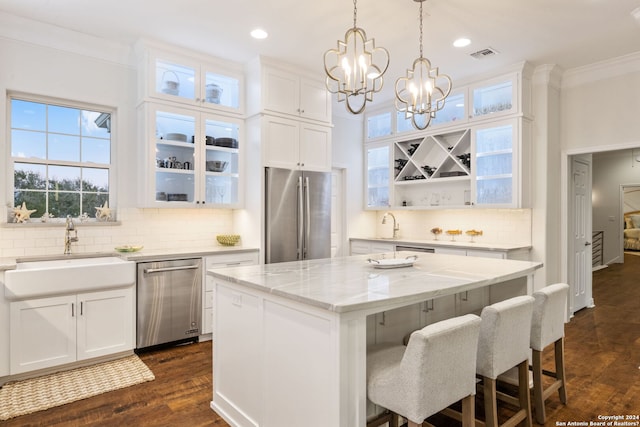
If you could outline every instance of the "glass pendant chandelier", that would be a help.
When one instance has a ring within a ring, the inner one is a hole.
[[[331,49],[324,53],[324,62],[327,90],[336,95],[339,102],[345,102],[347,110],[353,114],[358,114],[364,111],[367,102],[373,101],[373,94],[380,91],[383,85],[383,75],[389,66],[389,52],[384,48],[375,46],[375,39],[368,40],[365,31],[357,26],[356,22],[357,16],[356,0],[354,0],[353,25],[345,34],[344,41],[338,40],[336,49]]]
[[[395,89],[396,101],[396,109],[400,112],[405,112],[405,119],[411,119],[412,126],[420,131],[427,128],[438,111],[444,107],[446,98],[450,93],[452,86],[452,82],[449,76],[439,73],[438,67],[432,67],[431,62],[423,56],[423,4],[424,0],[413,0],[420,3],[420,55],[413,63],[413,69],[407,69],[406,77],[397,78]]]

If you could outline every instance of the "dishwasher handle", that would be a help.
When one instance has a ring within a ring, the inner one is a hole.
[[[170,267],[158,268],[154,268],[144,269],[144,273],[147,274],[172,271],[185,270],[198,269],[200,265],[187,265],[185,266]]]

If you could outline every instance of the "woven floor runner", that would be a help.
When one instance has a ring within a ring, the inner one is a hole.
[[[124,358],[63,372],[56,373],[40,377],[7,383],[0,389],[0,421],[35,412],[94,396],[110,391],[127,387],[155,379],[153,373],[135,354]]]

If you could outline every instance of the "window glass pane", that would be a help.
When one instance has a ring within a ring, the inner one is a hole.
[[[107,169],[87,168],[83,168],[82,171],[83,180],[82,185],[82,192],[108,192],[109,173]]]
[[[17,130],[12,130],[11,136],[12,140],[12,157],[37,158],[46,159],[46,133]]]
[[[15,129],[24,129],[42,131],[46,131],[46,106],[43,104],[15,99],[11,101],[11,127]]]
[[[49,166],[49,173],[48,177],[49,181],[49,189],[57,191],[80,191],[80,167],[57,166],[53,166]]]
[[[110,114],[84,110],[81,112],[82,124],[82,135],[110,139],[111,116]]]
[[[109,200],[109,182],[111,163],[111,114],[95,111],[36,102],[11,99],[11,152],[14,159],[24,158],[29,160],[13,162],[14,206],[20,206],[24,201],[29,209],[36,209],[30,221],[36,221],[47,211],[52,218],[64,219],[68,215],[75,217],[86,212],[89,217],[95,218],[95,209]],[[190,118],[189,124],[192,130],[194,118]]]
[[[36,211],[31,214],[31,218],[37,218],[42,216],[46,211],[46,193],[42,192],[30,191],[14,191],[14,206],[18,207],[22,205],[23,201],[26,205],[27,209],[31,210],[35,209]]]
[[[54,132],[75,135],[80,135],[80,113],[78,109],[58,106],[53,105],[49,105],[48,110],[48,132]]]
[[[49,134],[48,148],[48,158],[51,160],[60,160],[76,162],[80,160],[80,138],[77,136],[54,134]]]
[[[83,213],[87,213],[89,217],[93,218],[96,214],[96,207],[102,207],[108,199],[108,194],[102,193],[82,193],[82,209]]]
[[[16,190],[21,189],[35,189],[42,190],[46,189],[46,165],[15,163],[14,168],[14,187]]]
[[[82,139],[82,155],[81,162],[90,162],[104,164],[110,164],[110,140],[84,137]]]
[[[68,214],[75,218],[81,214],[80,209],[80,193],[68,192],[57,192],[54,194],[50,194],[48,203],[49,209],[49,213],[58,218],[65,218]]]

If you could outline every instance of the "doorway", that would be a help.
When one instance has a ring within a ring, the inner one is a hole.
[[[594,306],[591,287],[592,271],[591,252],[591,230],[592,226],[599,230],[622,221],[622,202],[619,189],[621,184],[638,181],[620,177],[620,168],[604,164],[596,166],[596,157],[613,156],[617,151],[621,156],[625,153],[626,168],[638,168],[640,164],[629,160],[640,146],[640,142],[619,144],[571,150],[562,152],[561,175],[562,182],[561,191],[562,208],[561,227],[561,251],[564,261],[561,266],[561,279],[571,285],[572,291],[569,303],[569,316],[581,308]],[[574,164],[577,159],[586,160],[593,166],[588,180],[594,179],[593,191],[587,191],[581,208],[577,208],[578,204],[574,193]],[[621,236],[618,244],[618,226],[612,233],[605,231],[605,240],[609,233],[609,241],[619,249],[623,258]],[[584,230],[584,241],[578,239],[576,223],[580,218],[584,218],[589,228]],[[619,262],[609,249],[609,255],[605,257],[604,263]],[[595,188],[598,180],[607,182],[606,188]],[[599,211],[601,204],[608,208],[605,214]],[[605,224],[594,224],[599,216]],[[600,202],[599,197],[607,196],[607,202]],[[581,252],[580,245],[586,245],[587,250]],[[603,174],[604,170],[610,171],[609,175]],[[622,235],[622,225],[619,225],[620,233]],[[614,201],[608,200],[613,195]],[[638,170],[633,169],[634,174]]]

